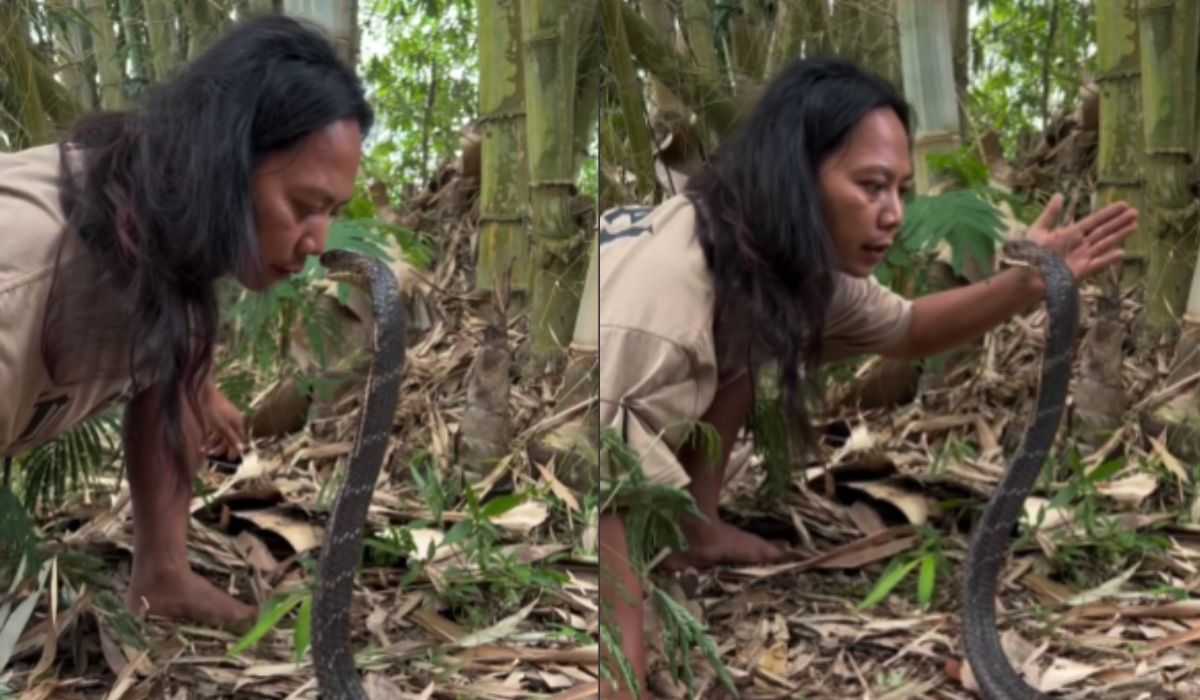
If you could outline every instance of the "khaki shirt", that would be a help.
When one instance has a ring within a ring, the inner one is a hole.
[[[56,262],[62,266],[58,274],[69,274],[72,262],[84,251],[76,238],[66,236],[57,183],[60,153],[56,143],[13,153],[0,153],[0,456],[14,456],[48,441],[75,426],[126,392],[129,382],[111,379],[57,386],[49,376],[42,356],[42,333],[48,298],[55,279]]]
[[[600,426],[617,429],[637,455],[650,482],[680,487],[691,481],[674,454],[693,423],[706,413],[721,388],[745,370],[719,367],[713,336],[714,290],[701,246],[695,234],[695,209],[684,195],[676,195],[655,208],[629,207],[610,210],[601,216],[599,352],[600,356]],[[911,302],[880,285],[874,278],[862,279],[837,272],[824,334],[824,362],[867,353],[880,353],[899,346],[907,336],[911,318]]]

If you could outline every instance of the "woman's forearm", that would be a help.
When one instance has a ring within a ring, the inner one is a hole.
[[[155,465],[155,469],[170,469],[189,477],[198,465],[202,434],[199,422],[186,401],[180,401],[182,414],[182,434],[177,436],[187,463],[181,464],[171,448],[172,441],[163,431],[165,409],[161,387],[155,386],[145,390],[133,398],[127,410],[125,428],[128,459],[147,465]]]
[[[1027,310],[1039,300],[1044,292],[1044,286],[1039,275],[1030,268],[1019,267],[1008,269],[973,284],[924,296],[914,300],[908,341],[897,355],[912,359],[935,355],[975,339],[1016,314]]]

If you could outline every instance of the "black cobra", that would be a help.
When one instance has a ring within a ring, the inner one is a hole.
[[[367,700],[356,669],[350,647],[349,625],[353,582],[360,560],[363,530],[378,475],[389,443],[405,359],[406,321],[395,276],[389,268],[377,259],[338,250],[326,252],[320,259],[322,265],[329,269],[331,278],[348,281],[367,287],[371,297],[373,314],[372,355],[347,475],[336,501],[318,566],[318,582],[314,600],[312,627],[312,651],[318,686],[323,700]]]
[[[1056,435],[1067,397],[1079,311],[1079,298],[1072,273],[1060,257],[1027,240],[1007,242],[1003,250],[1008,257],[1027,262],[1037,268],[1044,281],[1049,326],[1042,363],[1042,373],[1035,414],[1005,476],[997,487],[972,535],[967,555],[963,616],[966,655],[983,696],[989,700],[1035,700],[1049,697],[1026,684],[1010,664],[1001,645],[995,617],[995,600],[999,577],[1006,559],[1012,532]]]

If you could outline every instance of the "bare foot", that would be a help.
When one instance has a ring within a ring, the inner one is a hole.
[[[663,560],[662,565],[666,571],[681,571],[689,567],[703,569],[722,564],[743,565],[767,564],[780,561],[786,557],[784,550],[762,538],[721,521],[714,519],[710,521],[683,527],[688,539],[688,550],[674,553]]]
[[[140,574],[135,572],[130,588],[126,595],[126,603],[135,616],[152,615],[240,632],[248,630],[256,620],[258,611],[255,607],[244,604],[219,589],[202,577],[190,570],[179,572],[163,572],[155,574]]]

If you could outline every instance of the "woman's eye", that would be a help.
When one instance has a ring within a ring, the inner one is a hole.
[[[886,189],[886,185],[878,182],[868,182],[864,183],[864,187],[867,192],[872,195],[876,195],[882,192]]]

